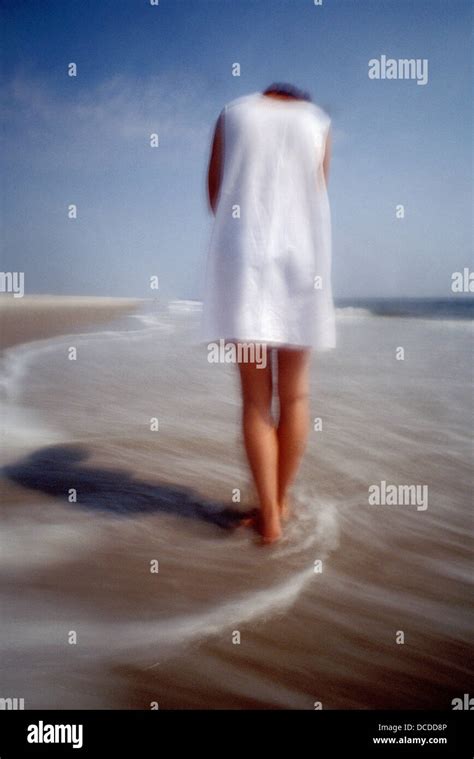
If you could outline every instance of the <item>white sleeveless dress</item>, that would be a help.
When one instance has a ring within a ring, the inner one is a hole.
[[[220,339],[263,343],[276,346],[310,347],[318,351],[334,348],[336,343],[335,318],[331,281],[331,224],[329,203],[322,165],[330,122],[329,116],[315,104],[305,101],[275,99],[258,92],[234,100],[224,107],[224,156],[222,180],[207,259],[201,337],[204,342],[216,342]]]

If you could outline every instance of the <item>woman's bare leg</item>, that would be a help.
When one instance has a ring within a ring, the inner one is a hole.
[[[288,491],[295,478],[305,449],[309,431],[309,374],[311,353],[309,349],[278,349],[278,391],[280,406],[280,416],[277,430],[278,446],[278,500],[281,516],[286,518],[288,509]]]
[[[270,354],[266,368],[258,368],[256,363],[239,363],[243,405],[243,428],[245,448],[259,497],[260,505],[260,514],[259,525],[264,542],[273,542],[281,536],[281,529],[278,496],[278,453],[276,427],[271,412],[273,386]]]

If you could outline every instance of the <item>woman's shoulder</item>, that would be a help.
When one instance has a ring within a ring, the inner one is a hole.
[[[223,111],[229,111],[237,107],[249,104],[255,101],[263,95],[259,92],[254,92],[236,98],[227,103],[224,107]]]
[[[308,104],[312,107],[312,111],[314,115],[322,125],[328,128],[331,122],[331,118],[327,112],[320,106],[312,102]]]
[[[225,116],[226,114],[230,115],[233,113],[237,114],[247,107],[252,107],[256,105],[260,106],[266,99],[262,92],[257,91],[236,98],[228,102],[222,109],[221,114]],[[330,116],[322,107],[311,101],[299,100],[296,104],[300,113],[308,114],[318,121],[319,126],[325,129],[329,127],[331,120]]]

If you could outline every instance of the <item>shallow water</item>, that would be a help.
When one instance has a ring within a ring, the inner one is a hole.
[[[235,511],[256,505],[240,438],[238,391],[234,366],[208,364],[205,350],[195,342],[198,311],[177,304],[169,311],[148,304],[140,314],[119,319],[106,330],[34,342],[5,352],[3,374],[4,427],[10,447],[4,454],[4,526],[0,561],[4,599],[2,696],[25,697],[25,708],[148,708],[153,700],[163,708],[313,708],[316,701],[326,708],[450,708],[451,700],[474,688],[469,656],[472,625],[472,520],[472,322],[374,316],[362,311],[339,313],[337,351],[314,356],[312,372],[312,417],[322,417],[323,430],[312,433],[294,495],[293,517],[280,544],[261,549],[250,531],[235,528]],[[368,505],[368,488],[383,481],[398,485],[427,485],[429,497],[425,511],[415,505]],[[405,361],[394,360],[397,346],[405,349]],[[77,347],[77,361],[68,361],[68,347]],[[150,418],[159,418],[159,431],[150,431]],[[77,503],[67,502],[71,487],[77,491]],[[240,505],[231,499],[236,488],[242,493]],[[69,631],[77,632],[77,644],[68,643]],[[150,573],[150,562],[157,560],[159,572]]]

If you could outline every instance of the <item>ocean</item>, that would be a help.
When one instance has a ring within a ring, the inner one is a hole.
[[[247,469],[240,429],[240,408],[236,367],[208,362],[206,348],[196,341],[200,303],[148,301],[135,313],[80,333],[38,340],[7,349],[2,359],[3,454],[3,521],[1,558],[3,669],[1,697],[24,697],[26,709],[148,709],[157,704],[160,709],[450,709],[452,699],[474,692],[473,669],[469,658],[473,617],[472,549],[473,299],[339,302],[336,350],[313,355],[311,381],[313,430],[294,492],[293,516],[280,543],[262,548],[251,531],[236,527],[238,513],[255,507],[255,494]],[[426,492],[427,501],[369,502],[370,489],[379,493],[391,486]]]

